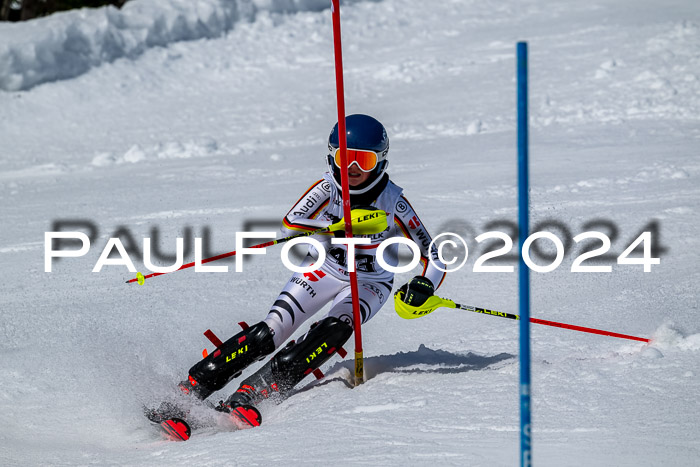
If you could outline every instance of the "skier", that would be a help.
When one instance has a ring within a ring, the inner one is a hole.
[[[179,384],[183,391],[202,399],[221,389],[251,364],[266,357],[282,346],[305,321],[331,301],[331,309],[324,318],[314,323],[305,335],[288,343],[261,368],[242,382],[238,390],[216,408],[253,427],[260,424],[260,414],[254,407],[260,400],[270,397],[282,399],[307,375],[315,371],[335,353],[344,353],[342,347],[353,332],[353,318],[346,245],[331,244],[331,235],[317,236],[326,250],[326,260],[320,268],[310,273],[294,273],[273,304],[264,320],[237,333],[189,370],[189,379]],[[404,236],[414,241],[420,248],[423,271],[402,288],[405,302],[418,307],[439,287],[445,275],[435,247],[429,252],[431,237],[400,188],[391,181],[386,171],[388,164],[389,139],[382,124],[370,116],[357,114],[346,117],[348,172],[352,207],[386,210],[389,228],[381,233],[369,236],[371,244],[357,245],[355,254],[361,319],[363,324],[371,319],[391,296],[394,273],[385,270],[377,263],[375,255],[379,244],[390,237]],[[283,219],[284,230],[291,234],[320,229],[343,218],[338,127],[336,123],[328,139],[327,172],[303,194]],[[385,250],[384,257],[388,264],[398,265],[398,245],[394,244]],[[311,246],[301,266],[313,265],[315,249]]]

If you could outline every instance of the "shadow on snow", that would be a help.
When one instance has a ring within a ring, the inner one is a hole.
[[[502,353],[491,356],[480,355],[470,352],[463,354],[459,354],[437,349],[430,349],[422,343],[416,351],[401,352],[391,355],[383,355],[364,358],[365,379],[369,380],[382,373],[427,373],[450,374],[481,370],[500,362],[513,359],[514,355],[507,353]],[[354,374],[354,363],[350,351],[347,359],[334,365],[325,373],[332,375],[346,368],[350,375]],[[308,385],[295,392],[303,392],[314,387],[331,383],[335,381],[340,381],[352,388],[352,382],[341,376],[337,376],[319,382]]]

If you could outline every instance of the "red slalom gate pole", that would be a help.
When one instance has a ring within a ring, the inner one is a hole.
[[[602,330],[557,322],[534,318],[530,318],[531,323],[539,324],[556,327],[572,330],[589,333],[637,341],[649,343],[650,339]]]
[[[331,7],[333,30],[337,100],[339,146],[341,157],[341,177],[343,208],[346,238],[353,238],[350,213],[351,209],[347,159],[347,140],[346,135],[344,93],[342,55],[339,0],[332,0]],[[357,276],[354,265],[348,264],[350,271],[351,296],[353,311],[355,346],[355,386],[364,383],[363,353],[361,330],[361,322]]]

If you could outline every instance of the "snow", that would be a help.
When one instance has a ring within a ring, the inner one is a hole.
[[[263,427],[235,433],[224,426],[202,432],[186,443],[163,442],[142,417],[140,408],[168,394],[209,343],[201,333],[209,327],[223,339],[236,331],[236,321],[260,321],[288,277],[275,248],[247,262],[243,273],[216,274],[184,271],[148,280],[144,286],[123,284],[133,276],[123,267],[105,266],[100,274],[90,272],[114,232],[131,235],[140,254],[143,239],[157,230],[160,250],[172,256],[176,237],[209,234],[212,255],[235,249],[235,234],[251,221],[278,220],[324,169],[325,140],[336,118],[330,13],[326,1],[134,1],[119,11],[109,8],[71,12],[20,24],[0,24],[0,255],[0,370],[2,374],[0,460],[3,465],[329,464],[512,465],[518,462],[517,323],[495,317],[444,308],[417,320],[401,320],[389,305],[363,328],[368,381],[348,390],[352,361],[334,359],[324,367],[325,379],[305,387],[282,405],[263,407]],[[347,111],[373,114],[386,124],[391,139],[390,172],[434,235],[450,230],[463,236],[471,248],[466,268],[449,276],[438,294],[466,304],[517,314],[517,274],[471,272],[475,261],[486,250],[473,238],[491,229],[509,232],[516,218],[514,42],[525,39],[530,46],[532,226],[544,223],[570,247],[562,264],[553,273],[533,274],[533,317],[652,338],[652,345],[542,326],[532,326],[534,461],[537,465],[696,465],[700,454],[696,396],[700,391],[699,258],[700,166],[700,11],[693,1],[450,1],[387,0],[346,4],[342,11]],[[86,257],[54,260],[52,273],[44,273],[44,234],[58,220],[91,221],[98,230]],[[601,230],[611,237],[611,273],[572,273],[569,268],[583,248],[570,240],[585,230]],[[615,257],[656,221],[661,263],[644,274],[641,266],[615,265]],[[145,271],[139,253],[133,255],[138,270]]]
[[[76,77],[99,65],[124,57],[135,58],[148,49],[181,41],[222,37],[239,21],[253,21],[259,12],[290,13],[301,11],[317,11],[327,7],[328,2],[323,0],[199,0],[195,2],[183,0],[138,0],[127,3],[121,10],[111,7],[92,9],[85,8],[56,14],[49,19],[4,25],[0,30],[0,89],[12,91],[28,89],[42,83]]]

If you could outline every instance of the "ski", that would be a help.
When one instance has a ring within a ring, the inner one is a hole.
[[[230,413],[231,417],[238,429],[245,429],[260,426],[262,422],[262,417],[259,411],[255,407],[248,405],[244,405],[242,406],[238,406],[232,409]]]
[[[191,428],[185,420],[178,418],[173,418],[162,421],[159,425],[163,433],[170,439],[174,441],[187,441],[191,435]]]
[[[160,433],[164,434],[167,439],[174,441],[187,441],[197,429],[214,425],[195,420],[187,420],[189,412],[171,403],[163,402],[157,410],[144,407],[144,413],[147,419],[157,427]],[[241,405],[233,408],[222,405],[216,406],[205,401],[206,406],[220,413],[228,415],[232,427],[238,430],[253,428],[261,425],[262,419],[260,411],[252,405]]]
[[[189,411],[184,410],[176,404],[171,402],[163,402],[155,409],[144,406],[144,414],[147,419],[157,427],[161,433],[165,435],[168,439],[176,441],[185,441],[189,439],[193,430],[190,425],[186,420]]]

